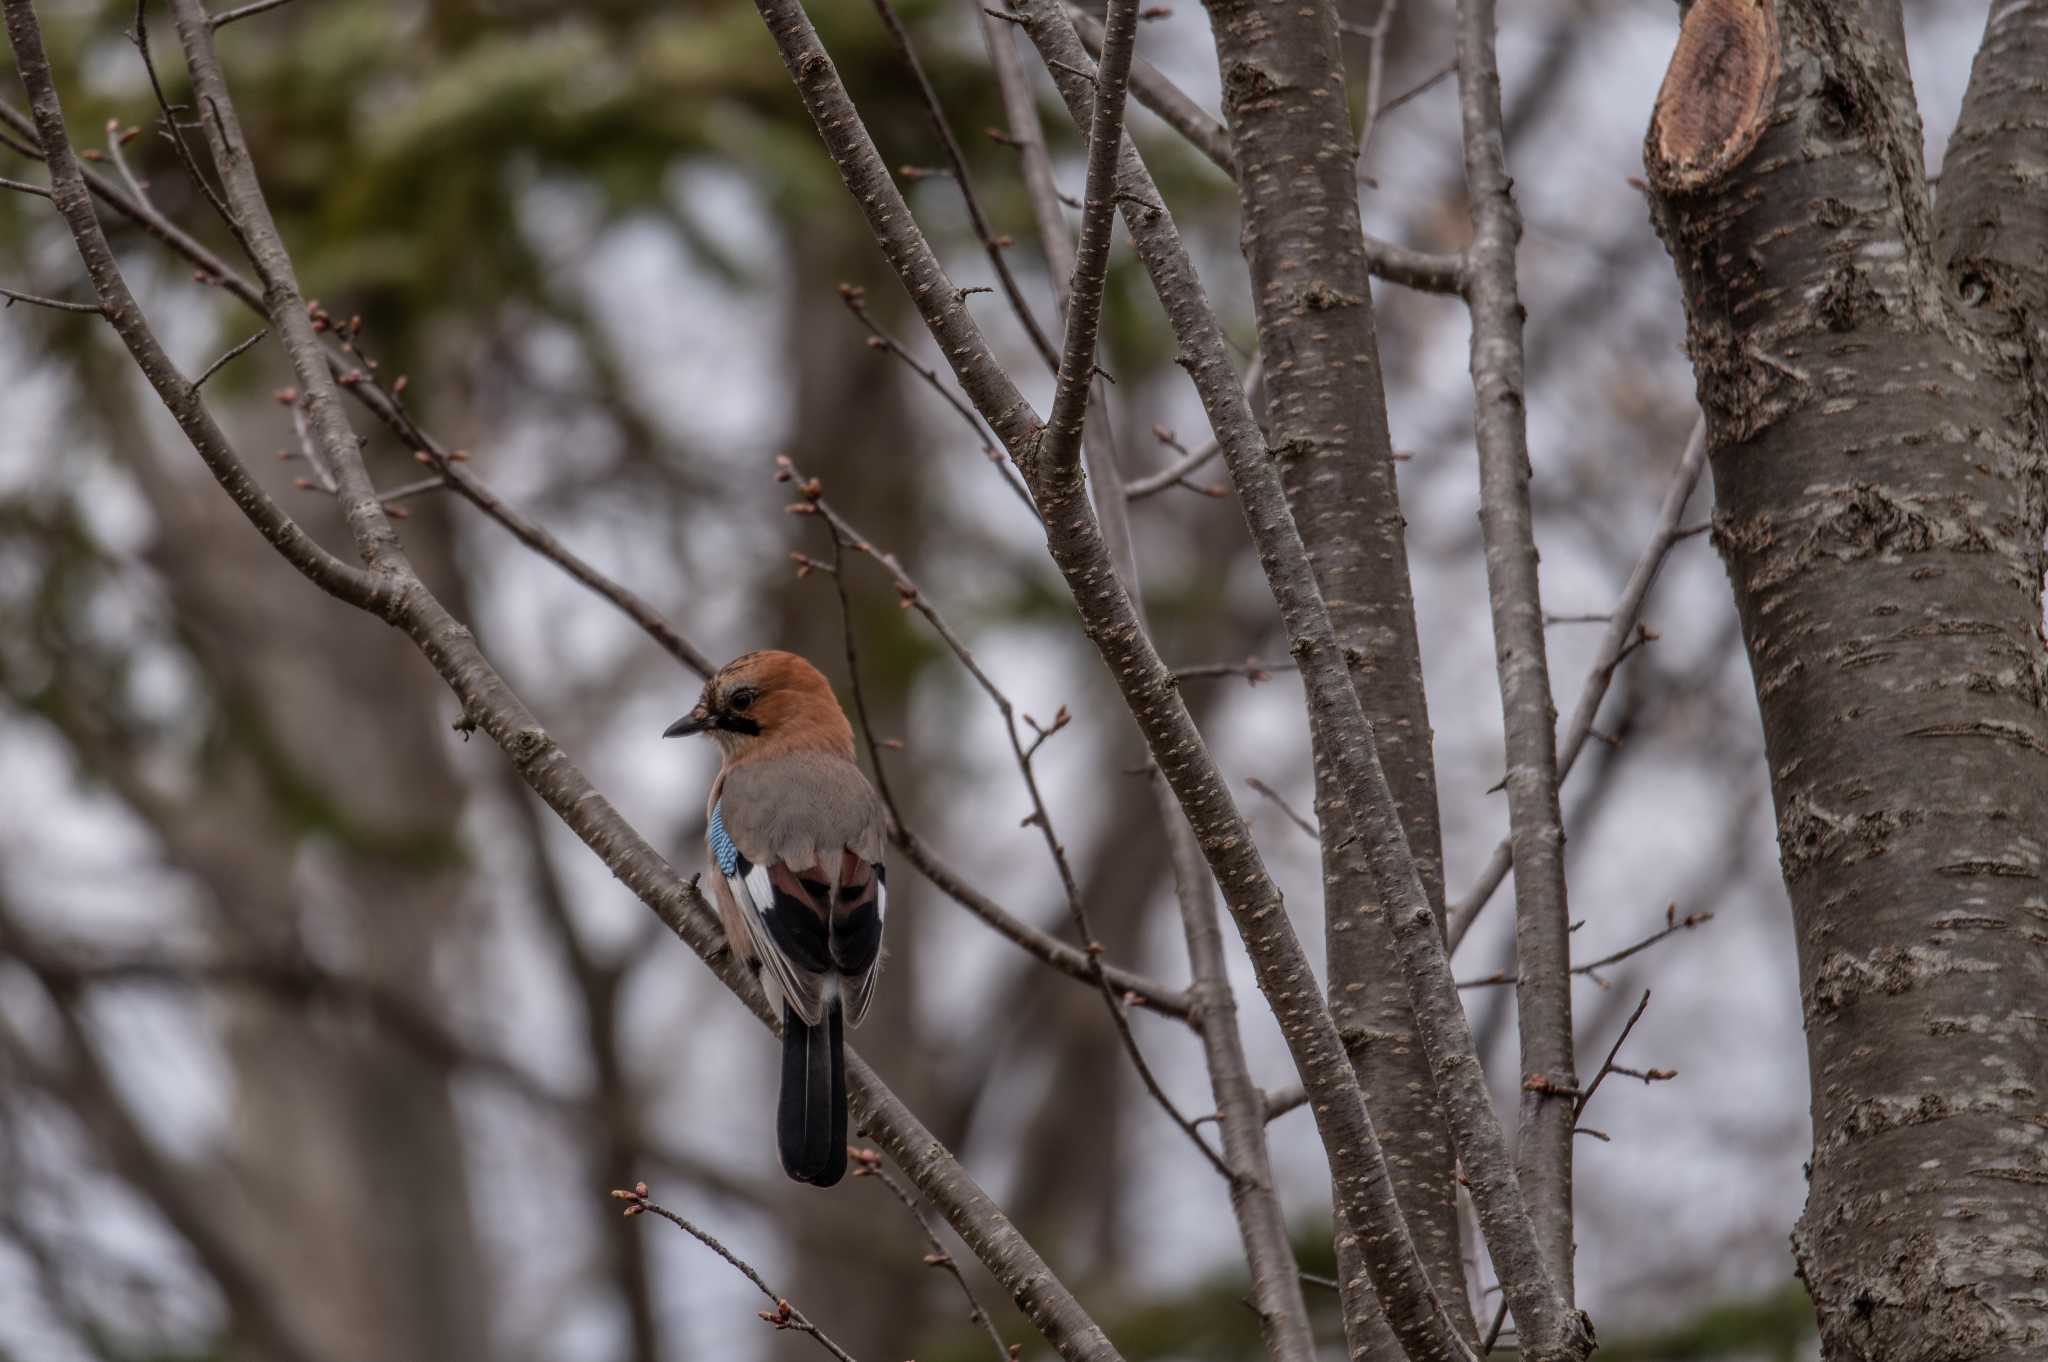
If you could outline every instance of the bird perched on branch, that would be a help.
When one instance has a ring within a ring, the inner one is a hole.
[[[724,666],[706,683],[696,708],[665,730],[664,738],[708,733],[724,754],[708,800],[707,846],[717,873],[712,880],[728,941],[740,959],[754,961],[772,1007],[780,1007],[785,1028],[777,1128],[781,1162],[792,1179],[827,1187],[839,1181],[847,1169],[848,1114],[843,1051],[843,1027],[857,1025],[869,1006],[879,968],[886,898],[883,856],[887,827],[884,806],[855,763],[852,730],[826,678],[806,660],[786,651],[749,652]]]

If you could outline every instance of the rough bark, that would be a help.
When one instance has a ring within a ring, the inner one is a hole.
[[[1729,33],[1729,62],[1673,64],[1648,145],[1656,218],[1678,268],[1716,483],[1715,537],[1729,568],[1764,725],[1785,879],[1794,913],[1814,1098],[1809,1200],[1793,1242],[1831,1361],[2037,1357],[2048,1340],[2048,1125],[2041,1116],[2048,1066],[2039,998],[2048,982],[2048,904],[2040,830],[2048,825],[2048,665],[2040,632],[2044,498],[2040,371],[2024,340],[2038,331],[2041,186],[2019,168],[2041,119],[2040,5],[1995,6],[1936,230],[1896,6],[1792,0],[1774,5],[1775,51],[1728,27],[1738,6],[1697,1],[1685,23],[1697,53]],[[1683,112],[1705,97],[1702,74],[1738,62],[1769,75],[1754,130],[1735,120],[1710,139],[1735,148],[1712,173],[1687,177]]]
[[[1265,375],[1267,441],[1366,717],[1432,911],[1442,917],[1443,872],[1431,739],[1354,167],[1356,154],[1334,13],[1324,5],[1274,9],[1237,0],[1210,0],[1211,17],[1243,213],[1241,245],[1251,277]],[[1393,941],[1329,744],[1360,738],[1319,723],[1313,737],[1325,907],[1330,1008],[1387,1150],[1390,1174],[1416,1246],[1461,1332],[1476,1337],[1464,1296],[1450,1144],[1403,980],[1385,967]],[[1401,1350],[1381,1316],[1354,1238],[1340,1232],[1337,1245],[1348,1351],[1353,1358],[1397,1358]]]

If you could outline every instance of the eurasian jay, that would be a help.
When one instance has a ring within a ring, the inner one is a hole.
[[[871,1001],[880,961],[886,898],[883,859],[887,825],[883,804],[855,763],[852,730],[825,677],[806,660],[788,652],[761,650],[729,662],[708,681],[694,710],[665,730],[664,738],[709,733],[724,755],[707,801],[707,848],[717,872],[712,882],[728,941],[741,961],[754,961],[770,1003],[783,1014],[783,1055],[777,1126],[781,1162],[791,1178],[825,1187],[837,1183],[847,1170],[848,1115],[842,1028],[859,1024]]]

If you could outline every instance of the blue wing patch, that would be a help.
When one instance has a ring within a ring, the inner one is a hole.
[[[741,874],[740,866],[742,858],[737,847],[726,830],[722,818],[722,801],[712,809],[707,836],[707,840],[722,874],[729,877]]]

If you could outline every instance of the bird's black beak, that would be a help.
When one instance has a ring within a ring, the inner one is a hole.
[[[663,738],[671,738],[694,735],[705,731],[710,725],[709,715],[700,707],[672,724],[663,733]]]

